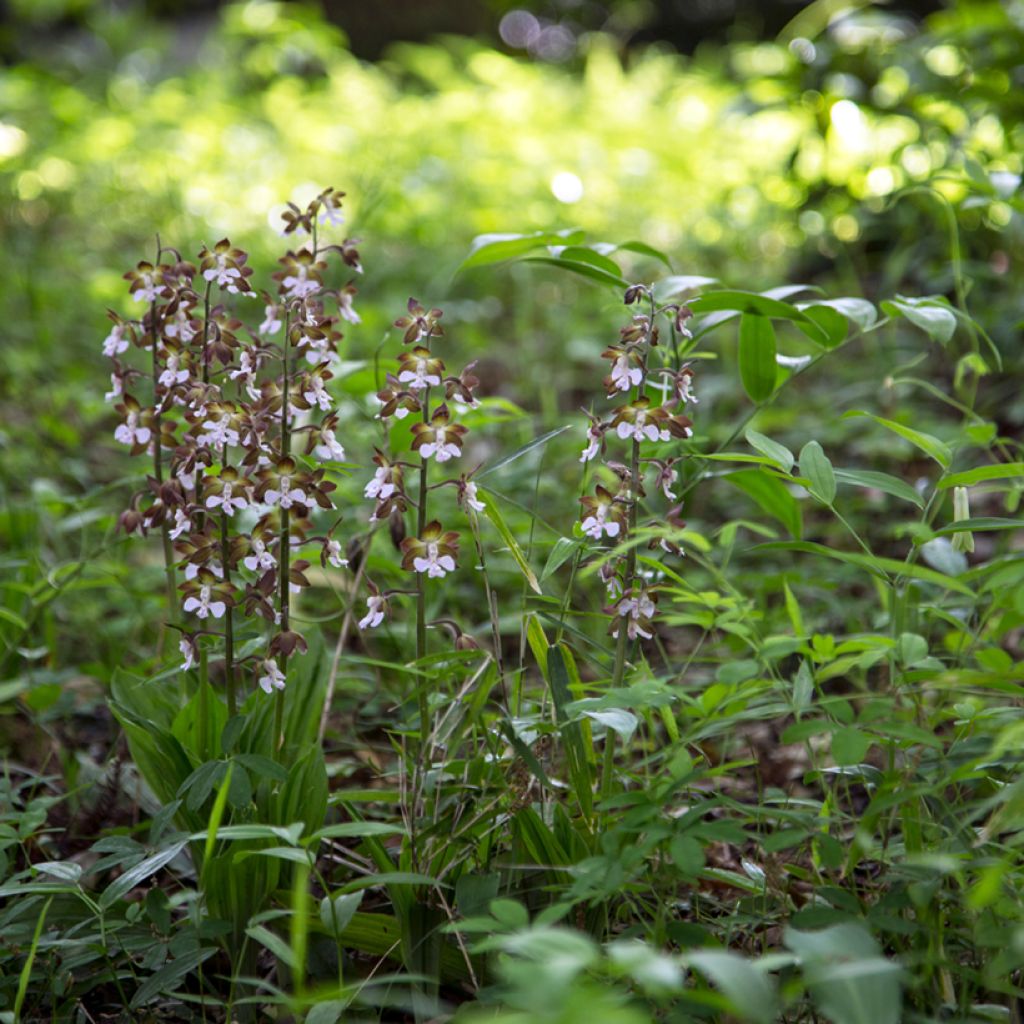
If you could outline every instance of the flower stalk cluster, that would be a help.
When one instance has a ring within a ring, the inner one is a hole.
[[[444,362],[433,350],[434,341],[444,336],[441,309],[427,309],[415,299],[409,299],[406,313],[393,324],[403,332],[403,349],[398,355],[396,372],[388,372],[377,396],[380,406],[378,417],[385,428],[408,417],[412,419],[407,450],[396,452],[377,449],[374,459],[377,469],[365,488],[365,497],[375,502],[370,524],[388,525],[392,538],[401,551],[403,569],[415,575],[415,588],[382,590],[368,578],[367,612],[358,625],[362,630],[378,627],[390,610],[390,598],[398,594],[411,594],[416,601],[416,657],[421,658],[427,653],[427,581],[444,577],[457,569],[460,545],[458,532],[447,528],[430,511],[431,494],[443,488],[455,488],[458,504],[465,513],[476,536],[476,513],[485,509],[469,472],[436,480],[436,468],[462,458],[468,429],[454,419],[460,410],[479,406],[474,393],[479,384],[471,363],[457,375],[449,374]],[[421,701],[421,733],[426,736],[427,711],[424,697]]]
[[[238,673],[248,671],[262,691],[278,694],[278,728],[290,657],[306,650],[306,640],[291,624],[291,601],[311,583],[305,573],[317,552],[323,565],[344,566],[340,542],[333,536],[338,516],[318,529],[317,518],[334,511],[332,473],[347,457],[337,435],[339,421],[328,386],[336,367],[341,320],[358,323],[351,281],[339,290],[326,286],[327,256],[334,254],[353,272],[362,272],[355,240],[320,246],[318,226],[342,223],[342,192],[327,188],[303,210],[291,203],[283,217],[285,235],[304,231],[309,239],[280,259],[273,292],[254,290],[248,255],[225,239],[200,251],[197,264],[184,260],[175,249],[159,246],[155,263],[141,262],[125,275],[131,296],[146,307],[137,320],[109,312],[113,325],[102,350],[112,361],[110,399],[121,419],[113,436],[133,454],[152,457],[152,472],[119,521],[128,534],[158,530],[163,540],[170,616],[180,595],[180,646],[186,671],[206,663],[204,636],[222,639],[229,712],[238,710]],[[236,616],[241,614],[259,624],[266,641],[263,652],[235,660]],[[227,306],[234,299],[261,307],[263,321],[253,330]],[[149,367],[139,370],[128,357],[133,350],[147,354]]]
[[[647,497],[647,479],[653,469],[653,486],[672,504],[666,514],[643,525],[682,527],[681,508],[673,489],[678,477],[676,457],[663,457],[659,445],[692,437],[692,422],[681,410],[698,402],[693,392],[694,375],[690,366],[656,365],[659,337],[658,316],[669,315],[674,329],[685,334],[689,309],[675,305],[658,306],[651,288],[635,284],[626,292],[626,305],[645,301],[649,309],[633,315],[629,324],[621,329],[619,341],[601,353],[611,366],[603,381],[607,397],[619,401],[604,418],[588,413],[587,443],[579,459],[585,465],[601,458],[606,469],[605,481],[581,497],[580,532],[591,540],[625,550],[623,555],[603,558],[600,571],[609,602],[605,610],[610,617],[609,633],[617,642],[612,686],[622,683],[628,642],[653,638],[658,596],[656,586],[649,586],[637,569],[637,544],[632,542],[640,524],[641,501]],[[611,439],[626,445],[624,461],[606,458]],[[668,538],[653,540],[650,545],[681,556],[682,550]],[[663,392],[660,403],[648,391],[657,388]]]

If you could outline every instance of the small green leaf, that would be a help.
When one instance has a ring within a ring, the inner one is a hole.
[[[910,502],[920,508],[924,507],[924,499],[911,485],[896,477],[881,472],[864,470],[857,470],[834,468],[834,474],[837,482],[881,491]]]
[[[777,1000],[775,991],[769,978],[746,959],[736,954],[722,950],[701,950],[686,954],[684,959],[689,965],[712,980],[729,1002],[736,1014],[757,1024],[771,1024],[776,1020]]]
[[[673,862],[680,872],[689,877],[694,877],[698,875],[705,865],[705,858],[702,845],[694,836],[687,834],[676,835],[671,841],[669,849]]]
[[[902,316],[927,333],[932,339],[944,344],[950,341],[956,329],[956,316],[945,301],[931,297],[911,298],[898,296],[893,300],[882,302],[882,309],[888,314],[895,317]]]
[[[794,538],[799,539],[802,534],[802,515],[799,501],[791,494],[786,486],[778,477],[767,471],[756,469],[748,469],[728,474],[722,478],[745,493],[767,514],[778,520]]]
[[[474,267],[483,266],[521,257],[534,250],[549,245],[571,245],[582,241],[584,235],[581,230],[555,233],[539,231],[531,234],[503,234],[497,233],[480,235],[473,239],[469,254],[459,267],[459,272]]]
[[[629,283],[620,274],[613,273],[601,266],[594,265],[593,261],[583,261],[576,259],[563,259],[558,257],[542,256],[529,256],[524,258],[523,262],[530,263],[540,263],[567,270],[600,283],[612,286],[617,290],[623,290],[629,288]]]
[[[842,313],[828,305],[815,303],[816,304],[797,306],[814,326],[797,321],[797,325],[810,339],[824,348],[830,350],[839,346],[846,338],[849,328],[848,320]]]
[[[951,460],[951,452],[947,445],[933,436],[887,419],[882,418],[861,410],[852,410],[844,414],[843,418],[858,417],[866,417],[902,437],[931,457],[945,469],[949,467]]]
[[[362,901],[365,893],[361,892],[342,894],[333,898],[325,897],[321,900],[319,911],[321,921],[329,934],[337,938],[348,926],[352,920]]]
[[[832,737],[831,748],[833,757],[838,765],[844,766],[858,764],[862,761],[872,743],[872,738],[855,727],[844,727],[837,730]]]
[[[826,505],[832,506],[836,495],[836,478],[831,464],[817,441],[810,441],[802,448],[799,458],[800,475],[810,482],[809,490],[811,495]]]
[[[764,316],[745,313],[741,316],[739,339],[739,367],[742,383],[749,397],[757,404],[764,401],[774,393],[777,374],[775,332],[770,320]]]
[[[744,437],[753,448],[776,463],[784,472],[789,473],[795,464],[795,459],[791,451],[785,446],[748,427]]]
[[[485,504],[484,513],[490,520],[497,530],[523,575],[532,589],[538,594],[543,593],[540,585],[522,550],[505,521],[499,510],[500,498],[495,492],[480,488],[480,492],[484,497]]]
[[[1021,478],[1024,483],[1024,462],[1013,462],[983,466],[947,476],[938,483],[937,487],[944,489],[959,486],[968,486],[981,482],[996,480]]]

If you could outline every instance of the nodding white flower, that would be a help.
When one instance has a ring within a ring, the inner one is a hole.
[[[147,444],[151,438],[152,432],[149,427],[139,425],[140,414],[135,411],[129,411],[125,422],[117,427],[114,434],[115,439],[120,443],[130,446]]]
[[[198,565],[189,562],[185,564],[184,571],[184,577],[187,582],[195,579],[199,576],[200,568]],[[216,578],[223,579],[223,570],[221,564],[214,562],[210,562],[206,567]]]
[[[259,686],[265,693],[270,694],[276,690],[284,690],[286,682],[286,677],[279,667],[273,660],[265,659],[263,662],[263,672],[258,681]]]
[[[165,368],[160,375],[158,379],[159,384],[169,388],[177,384],[182,383],[188,379],[190,375],[188,369],[179,369],[180,354],[172,352],[168,354]]]
[[[367,599],[367,613],[359,622],[357,627],[361,630],[377,627],[383,620],[385,616],[387,604],[386,600],[381,594],[371,594]]]
[[[963,486],[954,487],[954,522],[971,519],[968,488]],[[972,531],[962,531],[954,534],[951,543],[953,549],[964,553],[974,552],[975,544]]]
[[[243,495],[233,495],[233,486],[231,482],[224,482],[221,492],[212,494],[205,501],[207,508],[212,509],[220,507],[225,515],[233,517],[236,509],[241,510],[248,507],[248,501]]]
[[[580,525],[584,534],[599,541],[604,534],[614,539],[622,533],[624,522],[624,506],[617,502],[611,493],[599,485],[596,489],[595,497],[585,496],[580,501],[586,511]]]
[[[108,402],[123,396],[123,380],[121,376],[116,373],[111,373],[111,391],[104,394],[104,400]]]
[[[599,454],[603,438],[604,431],[598,424],[591,424],[587,432],[587,445],[582,452],[579,461],[583,463],[589,462]]]
[[[274,334],[281,328],[282,324],[280,317],[280,308],[275,304],[270,304],[265,306],[265,317],[258,330],[259,334]]]
[[[334,429],[327,428],[321,431],[321,443],[316,446],[314,453],[320,461],[344,461],[346,457],[344,447],[337,441]]]
[[[325,549],[325,553],[327,562],[334,567],[339,568],[345,567],[349,564],[348,559],[343,556],[340,542],[334,539],[328,539]]]
[[[592,514],[583,519],[581,526],[584,533],[594,539],[600,539],[604,533],[611,538],[617,537],[622,527],[617,521],[608,519],[609,510],[608,506],[600,505]]]
[[[361,323],[361,318],[354,307],[353,302],[356,291],[353,287],[348,286],[339,292],[338,297],[338,306],[340,316],[349,323],[357,324]]]
[[[318,221],[322,224],[326,224],[333,227],[343,225],[345,221],[345,217],[340,205],[333,205],[326,201],[322,203],[318,217]]]
[[[132,290],[131,295],[137,302],[155,302],[163,292],[163,286],[156,282],[153,270],[140,270],[135,275],[135,280],[139,287]]]
[[[652,639],[651,621],[657,610],[656,605],[650,597],[646,588],[642,587],[619,600],[614,609],[616,619],[612,624],[611,635],[617,638],[619,621],[624,617],[627,621],[627,636],[634,641],[638,636],[644,639]]]
[[[279,477],[279,487],[267,489],[264,496],[267,503],[273,505],[278,505],[283,509],[289,509],[295,505],[301,505],[312,507],[310,500],[302,489],[298,487],[292,487],[290,475],[284,474]]]
[[[214,254],[215,264],[202,272],[205,280],[212,281],[221,287],[226,287],[229,292],[238,294],[237,280],[242,278],[242,273],[237,267],[228,265],[232,258],[226,253],[222,252]]]
[[[184,660],[180,667],[182,671],[187,671],[194,667],[195,663],[196,651],[195,641],[189,635],[185,634],[179,639],[179,648]]]
[[[447,573],[455,570],[455,562],[451,555],[440,553],[440,544],[435,541],[426,542],[424,555],[413,558],[413,565],[416,572],[425,573],[430,577],[443,577]]]
[[[624,353],[615,359],[610,375],[610,380],[619,391],[627,391],[632,387],[639,386],[643,380],[643,372],[640,367],[632,365],[628,354]]]
[[[679,400],[683,403],[699,404],[699,400],[695,395],[693,391],[693,372],[688,367],[684,367],[679,373],[676,378],[676,393]]]
[[[461,449],[458,443],[448,440],[448,434],[452,432],[453,427],[438,427],[435,432],[435,440],[424,443],[419,449],[419,453],[425,460],[433,455],[439,464],[461,455]],[[453,435],[457,439],[459,435]]]
[[[388,463],[379,467],[376,471],[373,478],[368,483],[364,491],[364,497],[384,502],[396,492],[396,484],[393,479],[393,469]]]
[[[168,535],[171,540],[175,540],[191,527],[191,522],[190,517],[180,508],[176,508],[174,515],[174,523]]]
[[[189,314],[186,308],[179,306],[175,311],[172,318],[167,319],[163,327],[163,331],[166,336],[172,339],[176,338],[184,344],[190,343],[196,336],[198,332],[191,324]]]
[[[318,366],[333,361],[333,354],[330,350],[330,340],[326,337],[306,337],[304,349],[306,361],[313,366]]]
[[[210,419],[202,422],[206,432],[199,437],[200,443],[211,445],[216,451],[221,452],[226,446],[237,446],[239,442],[239,432],[231,426],[231,416],[226,413],[216,420]]]
[[[129,340],[124,336],[128,326],[124,324],[115,324],[103,343],[103,355],[111,358],[124,352],[129,348]]]
[[[616,430],[617,435],[624,440],[631,438],[636,441],[641,441],[645,439],[653,441],[669,441],[671,436],[668,430],[660,427],[657,421],[649,420],[647,410],[643,409],[637,409],[634,420],[630,422],[624,420],[619,423]]]
[[[323,378],[316,373],[308,378],[308,390],[303,392],[303,398],[311,405],[317,405],[322,410],[326,411],[331,409],[332,405],[331,395],[327,392]]]
[[[480,512],[484,511],[486,507],[485,503],[478,497],[477,485],[473,481],[467,480],[462,484],[460,484],[460,500],[464,506],[475,511]]]
[[[229,374],[230,379],[234,380],[240,377],[245,378],[251,377],[259,368],[257,363],[254,359],[253,353],[251,349],[246,348],[241,351],[238,368],[230,371]]]
[[[293,268],[293,273],[286,275],[281,282],[284,289],[285,298],[305,298],[314,294],[321,288],[320,282],[308,275],[308,267],[302,263],[294,263]]]
[[[611,575],[606,582],[606,592],[610,601],[613,601],[622,596],[623,592],[623,585],[618,575]]]
[[[250,538],[251,553],[243,559],[243,566],[253,572],[263,572],[277,567],[277,561],[273,554],[268,550],[265,541],[260,537],[255,535]]]
[[[410,391],[416,391],[440,385],[444,368],[443,361],[432,357],[428,349],[419,346],[410,351],[402,352],[399,357],[400,371],[397,378],[400,383],[405,384]]]
[[[212,615],[216,619],[224,616],[227,606],[224,601],[214,598],[211,585],[202,585],[198,597],[191,595],[186,598],[183,607],[186,613],[194,612],[198,618],[204,619]]]
[[[195,489],[196,470],[186,471],[185,469],[181,469],[177,472],[176,476],[183,489],[187,491]]]

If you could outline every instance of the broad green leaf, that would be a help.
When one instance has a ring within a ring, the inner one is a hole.
[[[664,302],[684,295],[689,292],[695,291],[708,285],[717,283],[717,279],[695,275],[674,275],[662,279],[654,284],[654,294],[657,301]]]
[[[795,459],[791,451],[785,446],[748,427],[744,435],[747,441],[754,449],[773,461],[787,474],[791,471],[795,463]]]
[[[608,709],[604,710],[583,710],[584,716],[617,733],[627,743],[638,726],[638,720],[636,715],[624,709]]]
[[[932,339],[944,344],[950,341],[956,329],[956,315],[944,300],[940,301],[934,297],[911,298],[898,295],[895,299],[882,302],[882,309],[891,316],[903,316],[916,326],[925,331]]]
[[[173,990],[177,983],[193,972],[202,963],[216,953],[217,949],[213,947],[187,952],[166,964],[149,977],[145,979],[132,996],[130,1006],[133,1010],[140,1008],[164,993]]]
[[[522,550],[505,521],[499,510],[501,500],[495,492],[480,487],[479,492],[483,495],[485,504],[484,513],[490,520],[497,530],[523,575],[532,589],[538,594],[543,593],[540,585]]]
[[[469,268],[487,265],[505,261],[523,256],[532,251],[547,245],[560,245],[575,244],[583,240],[583,232],[577,230],[557,233],[539,231],[531,234],[505,234],[497,233],[480,235],[473,239],[469,254],[458,269],[460,272]]]
[[[404,828],[398,825],[383,822],[361,821],[354,821],[335,824],[321,829],[312,836],[313,840],[341,838],[363,838],[369,836],[374,836],[404,834]]]
[[[753,402],[759,403],[764,401],[774,393],[777,374],[775,333],[770,320],[765,316],[743,313],[740,324],[738,361],[741,379],[745,390]]]
[[[342,894],[333,898],[325,897],[321,900],[319,910],[320,919],[328,933],[337,938],[348,927],[359,908],[365,893],[361,892]]]
[[[292,949],[283,939],[262,925],[254,925],[246,929],[246,934],[253,939],[261,944],[284,964],[291,969],[296,968],[296,961]]]
[[[102,908],[106,909],[165,866],[185,848],[186,840],[179,840],[142,861],[114,880],[101,895],[99,902]]]
[[[844,414],[843,418],[860,417],[866,417],[902,437],[931,457],[945,469],[949,467],[952,458],[949,446],[933,436],[898,423],[872,414],[862,410],[852,410]]]
[[[854,323],[862,330],[866,330],[878,321],[878,314],[874,305],[866,299],[853,297],[842,297],[840,298],[819,300],[816,305],[829,307],[837,311]]]
[[[836,495],[836,480],[832,465],[817,441],[809,441],[801,450],[799,457],[799,468],[801,476],[807,479],[810,484],[809,490],[811,495],[826,505],[832,506]]]
[[[912,503],[919,508],[923,508],[925,503],[921,495],[911,485],[900,479],[891,475],[876,471],[835,468],[834,473],[837,482],[872,489],[879,490]]]
[[[968,486],[978,483],[994,480],[1022,478],[1020,482],[1024,483],[1024,462],[1013,462],[983,466],[947,476],[938,483],[937,487],[944,489],[959,486]]]
[[[622,278],[621,268],[609,257],[591,247],[581,246],[554,246],[549,248],[549,255],[557,259],[585,263],[595,267],[615,277]]]
[[[795,539],[802,537],[802,515],[799,502],[789,491],[785,484],[776,476],[769,472],[755,469],[749,469],[727,474],[722,479],[743,491],[767,514],[778,520]]]
[[[724,311],[752,314],[770,318],[809,322],[808,318],[793,305],[779,300],[755,293],[733,290],[717,290],[700,295],[687,303],[695,315]]]
[[[833,349],[839,346],[846,338],[849,328],[848,320],[842,313],[826,304],[814,304],[797,306],[814,326],[797,321],[797,326],[813,341],[826,349]]]
[[[543,582],[561,567],[582,546],[580,541],[569,537],[560,537],[553,546],[539,580]]]
[[[820,931],[798,931],[789,927],[785,932],[784,943],[799,956],[804,977],[818,1010],[834,1024],[897,1024],[903,1017],[900,987],[902,971],[898,965],[883,958],[879,946],[862,924],[845,922]]]
[[[652,258],[662,263],[667,269],[671,270],[671,263],[667,255],[662,251],[642,241],[633,240],[618,244],[610,243],[594,243],[589,247],[604,255],[609,255],[618,251],[629,251]]]
[[[843,766],[858,764],[862,762],[872,743],[872,738],[854,726],[839,728],[832,736],[831,749],[833,757],[838,765]]]
[[[973,532],[980,532],[1010,530],[1024,530],[1024,519],[1008,519],[993,517],[980,517],[958,521],[935,531],[933,536],[942,536],[966,531]]]
[[[712,981],[727,999],[737,1015],[756,1024],[774,1024],[777,1011],[777,997],[773,986],[768,977],[742,956],[723,950],[701,950],[685,954],[684,961]]]
[[[540,263],[557,267],[580,275],[602,284],[609,285],[618,290],[623,290],[629,288],[629,283],[620,274],[613,273],[599,266],[595,266],[592,262],[544,256],[529,256],[524,258],[523,262],[530,263]]]

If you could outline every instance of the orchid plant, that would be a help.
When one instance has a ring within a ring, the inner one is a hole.
[[[133,300],[144,305],[141,317],[128,319],[110,311],[113,324],[102,350],[114,362],[109,395],[122,419],[113,436],[133,453],[153,460],[145,489],[134,495],[119,524],[130,534],[159,530],[163,544],[169,613],[176,621],[185,672],[198,668],[205,693],[208,641],[221,641],[229,716],[237,713],[241,680],[249,676],[266,694],[278,693],[275,733],[279,735],[289,659],[307,649],[307,639],[292,626],[292,602],[310,583],[306,573],[312,557],[339,569],[347,564],[336,536],[337,515],[318,525],[319,514],[336,512],[330,493],[337,487],[328,477],[347,457],[338,437],[339,421],[328,386],[335,373],[341,322],[359,323],[351,279],[340,288],[327,287],[328,256],[334,255],[354,274],[362,271],[355,239],[323,245],[319,229],[342,224],[342,193],[329,187],[302,209],[290,203],[283,215],[283,234],[306,233],[308,241],[280,258],[273,292],[254,290],[248,255],[225,239],[200,251],[197,265],[183,259],[176,249],[159,245],[155,263],[143,261],[125,275]],[[235,634],[241,616],[259,624],[266,641],[261,650],[239,658]],[[228,301],[261,303],[264,318],[256,329],[247,328]],[[132,350],[144,354],[146,367],[135,367],[127,357]],[[180,591],[180,616],[173,612]]]

